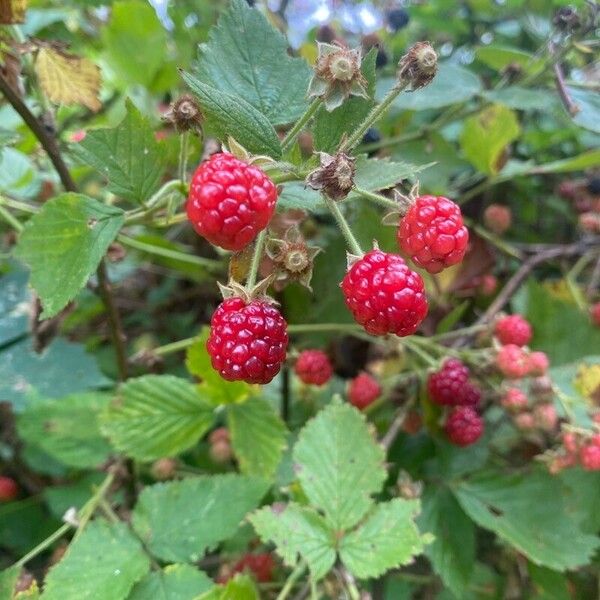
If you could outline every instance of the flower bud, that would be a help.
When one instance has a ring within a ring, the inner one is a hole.
[[[184,94],[173,103],[168,111],[163,118],[174,125],[178,132],[184,132],[190,130],[195,130],[199,128],[203,120],[203,116],[199,104],[195,98],[188,94]]]
[[[437,72],[437,54],[428,41],[415,43],[404,56],[399,60],[397,75],[398,81],[409,86],[412,90],[416,90],[426,86],[432,81]]]
[[[355,166],[355,158],[344,153],[340,152],[333,156],[320,151],[320,167],[315,170],[308,175],[306,182],[313,189],[322,191],[325,195],[334,200],[341,200],[345,198],[351,190],[354,184]]]

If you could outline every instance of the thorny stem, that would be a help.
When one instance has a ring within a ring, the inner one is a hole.
[[[352,134],[352,135],[343,141],[339,148],[339,152],[350,152],[362,139],[367,130],[378,120],[402,91],[408,86],[408,82],[397,81],[379,104],[375,105],[363,121]]]
[[[299,119],[289,131],[281,142],[281,146],[282,152],[285,152],[293,143],[298,135],[311,118],[316,113],[322,102],[322,98],[315,98],[308,107],[304,114]]]
[[[260,264],[262,257],[267,234],[267,230],[263,229],[256,238],[254,250],[250,267],[246,281],[246,289],[249,291],[255,286]]]
[[[297,580],[302,576],[305,571],[307,567],[306,563],[304,561],[300,561],[294,569],[287,579],[276,600],[284,600],[288,597],[294,586]]]
[[[323,197],[330,211],[334,217],[352,253],[358,256],[362,256],[363,252],[349,225],[336,202],[323,193]]]

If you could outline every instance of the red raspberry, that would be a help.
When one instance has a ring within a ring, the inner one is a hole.
[[[572,432],[567,431],[562,433],[562,443],[565,450],[569,455],[576,455],[579,451],[579,441],[576,435]]]
[[[551,461],[548,466],[549,472],[552,474],[557,474],[567,468],[575,465],[577,456],[567,455],[559,455],[554,457],[553,457]]]
[[[386,253],[376,249],[366,254],[352,265],[341,284],[346,303],[355,320],[364,327],[367,332],[373,335],[382,335],[393,333],[399,336],[406,336],[414,333],[427,314],[428,306],[422,278],[408,267],[405,262],[399,255]]]
[[[583,446],[580,451],[580,461],[582,466],[585,470],[594,471],[600,470],[600,436],[596,434],[591,441]]]
[[[535,428],[535,420],[533,414],[529,412],[523,412],[514,416],[514,423],[517,428],[524,431],[528,431]]]
[[[590,314],[592,322],[595,326],[600,327],[600,302],[598,302],[591,306],[590,310]]]
[[[288,342],[287,323],[279,311],[266,300],[254,300],[248,303],[240,297],[231,297],[221,303],[212,316],[210,336],[207,342],[207,348],[213,368],[218,371],[223,378],[230,381],[241,380],[251,383],[265,384],[270,382],[280,370],[281,365],[285,359]]]
[[[491,296],[496,290],[498,286],[498,282],[495,276],[490,274],[482,275],[479,285],[479,290],[482,296]]]
[[[227,153],[217,153],[201,164],[196,170],[192,178],[186,210],[188,217],[197,233],[204,237],[213,244],[231,251],[239,251],[253,241],[259,232],[267,226],[273,214],[278,195],[276,186],[260,168],[246,163]]]
[[[428,379],[428,392],[433,402],[440,405],[468,405],[473,406],[478,404],[481,398],[481,391],[468,380],[469,374],[469,369],[459,359],[451,358],[445,361],[439,371],[430,375]]]
[[[415,264],[431,273],[438,273],[447,267],[461,262],[464,257],[469,238],[468,229],[464,226],[461,212],[459,206],[447,198],[428,195],[416,198],[402,219],[397,234],[398,244],[405,253],[410,256]]]
[[[409,434],[415,434],[421,429],[423,422],[421,415],[413,410],[408,412],[402,424],[402,430]]]
[[[536,351],[530,353],[528,358],[529,362],[529,375],[539,377],[545,374],[549,367],[549,360],[547,356],[544,352]]]
[[[381,393],[381,388],[378,382],[373,377],[366,373],[362,373],[350,381],[348,388],[348,396],[350,403],[360,410],[363,410],[379,397]]]
[[[306,384],[323,385],[331,379],[333,373],[333,369],[330,361],[327,355],[323,352],[319,350],[307,350],[300,353],[295,365],[295,371],[300,380]]]
[[[17,483],[12,478],[4,476],[0,476],[0,502],[9,502],[14,500],[17,498],[19,490]]]
[[[484,210],[483,219],[485,225],[489,230],[498,235],[502,235],[504,233],[510,228],[512,221],[512,212],[510,208],[506,206],[498,204],[491,204]]]
[[[518,388],[508,388],[500,401],[504,408],[512,412],[518,412],[528,406],[528,400],[526,394]]]
[[[519,379],[525,377],[529,372],[530,365],[528,356],[521,347],[513,344],[508,344],[500,348],[496,357],[496,365],[503,375],[510,379]]]
[[[496,323],[494,332],[501,344],[505,345],[510,344],[514,344],[518,346],[524,346],[528,344],[532,337],[532,329],[530,323],[520,315],[516,314],[501,318]]]
[[[273,580],[274,561],[272,555],[268,553],[261,553],[259,554],[247,554],[240,559],[232,568],[232,575],[236,573],[241,573],[245,571],[250,571],[258,583],[267,583]]]
[[[536,405],[534,408],[534,416],[537,427],[545,431],[553,432],[556,428],[558,423],[558,415],[554,404],[550,403],[542,403]]]
[[[452,444],[460,446],[467,446],[473,444],[481,437],[484,427],[483,421],[479,415],[472,407],[466,406],[460,406],[453,409],[447,418],[445,425],[445,430],[449,440]]]

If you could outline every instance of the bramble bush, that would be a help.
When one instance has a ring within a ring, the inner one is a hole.
[[[0,35],[0,307],[0,599],[186,600],[475,598],[596,599],[600,583],[600,112],[597,53],[598,6],[595,2],[450,0],[337,6],[328,22],[305,32],[308,15],[291,1],[273,12],[262,3],[191,0],[152,5],[142,0],[67,1],[1,0]],[[371,9],[369,31],[355,19]]]

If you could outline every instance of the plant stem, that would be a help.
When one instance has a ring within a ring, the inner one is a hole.
[[[126,212],[125,223],[127,224],[141,220],[162,206],[164,200],[168,198],[169,194],[173,191],[179,191],[183,196],[185,194],[187,186],[183,180],[176,179],[167,182],[145,202],[143,207],[130,211]]]
[[[288,333],[300,333],[321,332],[334,331],[346,332],[363,331],[363,329],[360,325],[354,324],[318,323],[320,324],[293,324],[288,326]]]
[[[294,586],[297,580],[302,576],[305,571],[307,567],[306,563],[304,561],[300,561],[296,566],[292,572],[287,579],[276,600],[284,600],[288,597]]]
[[[114,473],[111,471],[97,489],[91,499],[84,505],[79,514],[79,523],[73,540],[76,540],[80,536],[96,509],[114,481]]]
[[[399,202],[395,201],[380,194],[375,193],[358,187],[355,187],[353,191],[360,196],[386,208],[396,209],[396,211],[400,211],[401,209]]]
[[[343,141],[339,148],[338,152],[348,152],[354,148],[362,139],[367,130],[378,120],[402,91],[406,88],[408,84],[404,82],[397,81],[380,103],[374,106],[367,116],[350,137]]]
[[[41,542],[14,564],[15,567],[22,567],[29,561],[52,545],[56,541],[60,539],[64,535],[73,527],[69,524],[65,523],[51,535]]]
[[[23,225],[5,208],[0,203],[0,217],[6,221],[13,229],[19,233],[23,230]]]
[[[4,205],[10,208],[24,212],[28,214],[35,214],[39,212],[37,207],[26,203],[2,196],[0,196],[0,205]]]
[[[246,286],[247,290],[251,290],[255,286],[259,269],[261,258],[262,260],[263,251],[267,233],[267,229],[263,229],[256,239],[252,259],[246,281]]]
[[[180,141],[179,168],[179,179],[184,183],[186,182],[188,145],[189,139],[189,133],[186,131],[181,134]]]
[[[220,269],[222,266],[221,261],[204,258],[155,245],[140,241],[122,234],[118,235],[118,241],[125,245],[137,250],[150,254],[179,261],[196,266],[204,267],[211,270]]]
[[[197,340],[197,336],[184,339],[161,346],[152,350],[152,353],[156,355],[162,356],[166,355],[186,349],[190,346]]]
[[[293,143],[298,135],[307,123],[316,112],[320,106],[322,102],[321,98],[315,98],[308,107],[304,114],[299,119],[289,131],[284,138],[281,143],[282,152],[285,152]]]
[[[334,217],[352,253],[358,256],[362,256],[363,252],[351,229],[340,209],[337,203],[326,195],[324,193],[322,196],[330,211]]]
[[[511,245],[503,240],[498,236],[487,230],[478,224],[474,224],[471,220],[465,218],[465,223],[475,231],[480,237],[484,238],[503,252],[508,255],[519,260],[523,260],[523,255],[521,251]]]

